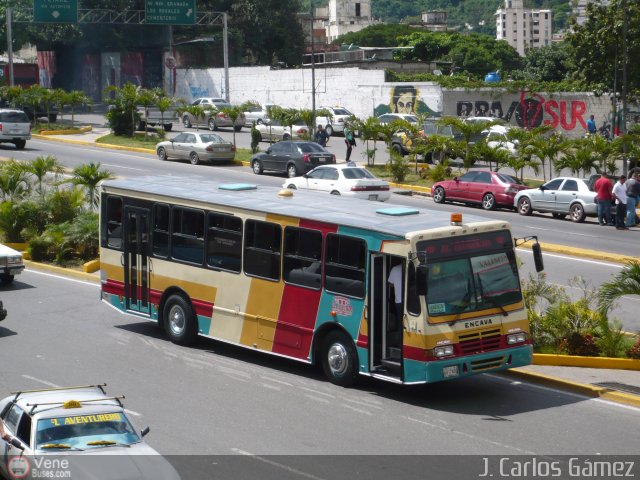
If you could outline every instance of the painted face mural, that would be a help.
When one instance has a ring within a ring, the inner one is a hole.
[[[397,86],[391,91],[392,99],[391,105],[393,113],[411,114],[415,113],[416,102],[419,92],[414,86]]]

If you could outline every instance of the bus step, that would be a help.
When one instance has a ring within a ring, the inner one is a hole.
[[[401,363],[399,359],[395,358],[383,358],[382,360],[381,358],[381,363],[386,369],[389,373],[399,373],[401,369]]]

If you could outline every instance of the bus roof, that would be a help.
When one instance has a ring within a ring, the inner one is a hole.
[[[219,205],[255,212],[300,218],[319,222],[375,231],[382,233],[404,237],[407,233],[450,226],[450,213],[394,204],[388,205],[378,202],[329,195],[319,192],[295,190],[292,196],[286,197],[277,194],[283,189],[278,187],[248,184],[236,184],[216,182],[194,176],[147,176],[103,181],[101,187],[103,191],[114,194],[151,195],[182,201],[201,202],[211,206]],[[464,214],[464,225],[479,222],[490,223],[487,218]],[[494,222],[504,225],[508,222]]]

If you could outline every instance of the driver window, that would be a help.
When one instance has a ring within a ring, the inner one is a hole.
[[[336,169],[330,168],[332,169],[327,169],[327,171],[325,173],[324,178],[328,180],[338,180],[339,176],[338,172]]]
[[[563,180],[564,179],[556,179],[549,182],[544,185],[545,188],[551,190],[555,190],[559,188]]]
[[[566,180],[562,187],[563,192],[564,191],[578,191],[578,186],[576,181],[574,180]]]

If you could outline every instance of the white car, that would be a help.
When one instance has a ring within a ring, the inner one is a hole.
[[[257,124],[256,127],[260,135],[260,141],[268,141],[293,140],[303,139],[310,131],[309,127],[302,122],[301,121],[294,123],[293,128],[283,125],[279,120],[271,119],[266,119],[265,123]]]
[[[418,118],[415,115],[398,113],[387,113],[376,117],[381,125],[385,125],[391,123],[395,121],[402,120],[407,121],[410,125],[418,126],[419,122]]]
[[[15,275],[22,273],[25,267],[22,254],[19,252],[5,245],[0,244],[0,281],[4,286],[12,283]]]
[[[283,187],[290,189],[304,189],[322,191],[335,195],[341,195],[369,200],[384,201],[390,199],[390,188],[389,183],[376,177],[366,169],[358,166],[352,162],[341,164],[320,166],[299,177],[291,178],[284,182]]]
[[[316,128],[319,126],[323,126],[329,136],[333,135],[336,132],[343,132],[345,124],[354,114],[345,108],[337,106],[336,107],[320,106],[315,110],[327,110],[331,115],[330,117],[320,116],[316,116]]]
[[[13,143],[18,150],[24,149],[27,140],[31,140],[31,123],[25,112],[19,110],[5,109],[0,109],[0,143]]]
[[[245,124],[247,127],[251,127],[254,121],[258,125],[265,123],[268,119],[269,116],[268,113],[269,108],[276,105],[269,104],[265,104],[261,106],[257,105],[249,107],[247,111],[244,112],[245,118]]]
[[[6,431],[13,437],[10,442],[0,439],[0,475],[9,478],[39,478],[43,476],[61,478],[157,479],[179,479],[180,477],[172,465],[142,439],[149,431],[148,427],[140,431],[136,431],[121,401],[124,396],[115,397],[106,395],[104,384],[15,392],[0,401],[0,416],[4,422]],[[46,463],[49,467],[38,467]],[[46,472],[38,469],[46,468]]]
[[[513,155],[517,153],[516,149],[517,141],[508,140],[507,133],[512,127],[507,125],[494,125],[483,131],[483,134],[487,136],[487,144],[492,148],[497,149],[497,148],[506,150]]]

